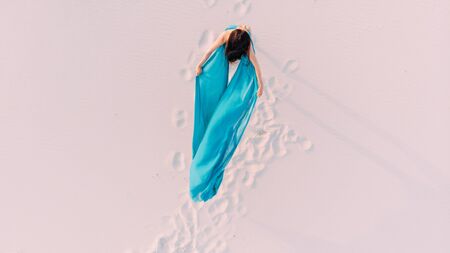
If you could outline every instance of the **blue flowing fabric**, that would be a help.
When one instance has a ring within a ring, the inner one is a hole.
[[[257,79],[255,70],[247,55],[243,55],[235,72],[228,84],[229,63],[225,55],[225,43],[214,50],[202,66],[202,72],[196,78],[194,116],[194,126],[192,146],[192,161],[190,169],[190,196],[193,201],[206,201],[215,196],[222,182],[224,170],[239,143],[252,114],[257,98]],[[225,30],[238,28],[238,25],[229,25]],[[253,42],[251,39],[251,46],[254,52]]]

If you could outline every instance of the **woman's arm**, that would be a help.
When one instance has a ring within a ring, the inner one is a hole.
[[[253,43],[251,43],[249,49],[249,59],[252,63],[255,69],[256,74],[258,83],[258,96],[261,96],[262,94],[263,88],[262,75],[260,67],[253,50]]]
[[[217,48],[226,42],[226,36],[228,31],[225,31],[221,33],[212,44],[205,53],[196,67],[196,73],[197,75],[200,74],[202,66],[206,61],[212,53]]]

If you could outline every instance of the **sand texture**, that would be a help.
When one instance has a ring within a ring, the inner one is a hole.
[[[317,0],[303,1],[207,0],[185,1],[100,0],[96,1],[18,1],[2,2],[0,9],[0,199],[0,253],[349,253],[450,252],[450,74],[450,1],[331,1]],[[188,195],[194,103],[195,66],[216,37],[230,24],[249,24],[257,56],[262,69],[265,88],[263,96],[257,100],[253,114],[242,139],[225,172],[223,181],[216,196],[207,202],[192,202]]]

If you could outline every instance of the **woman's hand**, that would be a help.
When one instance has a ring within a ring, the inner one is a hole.
[[[263,93],[263,88],[262,81],[258,87],[257,94],[258,98],[259,96],[260,98]]]
[[[199,65],[197,65],[195,70],[197,77],[202,71],[202,67]]]

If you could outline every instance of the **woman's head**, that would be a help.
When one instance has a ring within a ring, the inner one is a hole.
[[[242,57],[242,55],[246,55],[250,45],[250,37],[247,31],[246,31],[239,29],[235,29],[230,33],[229,38],[226,44],[225,54],[229,62],[233,62]]]

